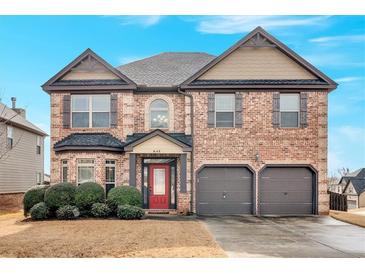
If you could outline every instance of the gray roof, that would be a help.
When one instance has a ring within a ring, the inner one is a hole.
[[[361,168],[353,172],[347,174],[343,177],[352,177],[361,178],[365,179],[365,168]]]
[[[75,133],[71,134],[58,142],[54,144],[55,151],[70,150],[106,150],[119,151],[123,151],[124,143],[119,140],[108,133]]]
[[[120,66],[117,69],[137,84],[149,87],[169,87],[176,86],[180,84],[202,68],[215,58],[215,56],[206,53],[198,52],[166,52],[133,62]]]
[[[0,102],[0,120],[5,121],[7,121],[7,124],[11,124],[12,125],[17,126],[23,129],[43,136],[48,136],[48,134],[41,129],[30,122],[16,112],[10,108],[9,108],[4,104]]]

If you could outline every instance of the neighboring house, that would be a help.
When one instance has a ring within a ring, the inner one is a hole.
[[[44,166],[44,139],[48,134],[27,120],[25,110],[20,108],[16,108],[16,99],[12,96],[12,108],[9,108],[0,102],[0,193],[0,209],[13,208],[20,205],[24,192],[35,185],[43,182]]]
[[[356,208],[365,207],[365,168],[362,168],[357,170],[342,177],[338,185],[343,189],[343,194],[347,195],[347,200],[348,208],[351,209]]]
[[[258,27],[218,57],[206,53],[190,52],[173,52],[163,53],[115,68],[89,49],[83,53],[42,86],[51,98],[51,184],[64,181],[79,184],[88,181],[95,181],[105,187],[106,191],[118,185],[128,184],[141,190],[143,197],[143,207],[152,211],[188,211],[200,214],[253,214],[262,215],[277,214],[286,215],[325,214],[329,211],[327,188],[327,94],[338,85],[260,27]]]

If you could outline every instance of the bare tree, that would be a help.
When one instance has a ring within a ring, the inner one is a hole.
[[[0,162],[6,160],[9,156],[9,152],[10,150],[15,148],[19,143],[22,137],[22,133],[16,140],[13,139],[10,141],[7,136],[8,125],[11,125],[12,120],[17,116],[20,115],[16,112],[7,114],[7,108],[4,104],[0,104]]]

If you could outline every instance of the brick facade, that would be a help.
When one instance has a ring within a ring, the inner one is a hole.
[[[190,203],[191,191],[195,192],[194,178],[197,170],[204,164],[248,164],[257,174],[265,165],[274,164],[287,164],[310,165],[318,172],[318,188],[319,214],[328,213],[327,176],[327,91],[308,91],[308,126],[304,128],[273,128],[272,123],[272,104],[273,92],[268,90],[256,91],[242,91],[243,99],[243,128],[207,128],[207,119],[208,91],[197,90],[189,92],[193,95],[194,119],[194,143],[193,162],[194,174],[191,179],[191,160],[190,153],[188,153],[187,175],[187,193],[178,193],[178,209],[190,209]],[[138,132],[146,132],[146,103],[153,98],[159,97],[157,93],[142,93],[127,91],[118,92],[118,128],[92,129],[63,129],[62,124],[62,97],[67,93],[51,93],[51,147],[58,141],[72,133],[79,132],[107,132],[124,142],[127,135]],[[51,183],[60,182],[60,164],[63,159],[69,160],[69,177],[71,182],[76,182],[76,160],[83,158],[93,158],[96,162],[96,182],[103,184],[105,176],[105,159],[113,159],[117,161],[117,185],[129,183],[129,158],[128,154],[105,152],[68,152],[56,153],[51,149]],[[191,134],[190,119],[190,98],[177,93],[163,93],[173,105],[173,132]],[[137,155],[136,179],[137,187],[141,189],[141,155]],[[255,156],[258,152],[261,161],[256,161]],[[195,210],[195,198],[191,207]],[[176,168],[180,173],[180,162]],[[178,190],[180,176],[177,176]],[[169,155],[173,157],[178,155]]]

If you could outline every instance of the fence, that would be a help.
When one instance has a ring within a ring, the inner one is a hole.
[[[330,206],[330,210],[345,211],[347,211],[348,206],[347,203],[347,197],[346,195],[332,192],[329,192],[330,196],[330,200],[329,204]]]

